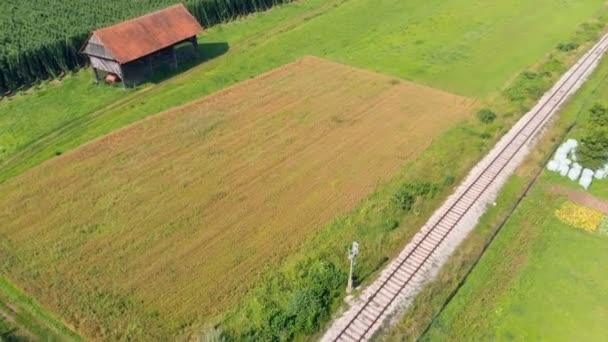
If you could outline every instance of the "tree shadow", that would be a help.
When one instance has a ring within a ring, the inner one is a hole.
[[[194,52],[192,45],[188,43],[176,46],[176,53],[178,61],[178,68],[173,68],[170,66],[164,66],[155,70],[152,76],[147,79],[144,83],[152,83],[157,84],[189,70],[201,64],[221,56],[228,52],[229,48],[229,44],[226,42],[214,42],[212,43],[203,43],[198,45],[198,57]]]

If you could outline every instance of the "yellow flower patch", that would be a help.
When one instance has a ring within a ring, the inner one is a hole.
[[[597,229],[603,217],[602,213],[596,210],[579,205],[569,201],[565,201],[562,205],[555,213],[556,217],[561,221],[566,224],[591,232]]]

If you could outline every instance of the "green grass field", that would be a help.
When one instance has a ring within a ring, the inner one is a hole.
[[[253,339],[271,336],[291,337],[312,334],[327,320],[327,312],[322,313],[306,328],[282,325],[293,321],[277,322],[270,309],[282,310],[304,293],[315,279],[302,272],[302,266],[327,261],[343,267],[345,246],[354,239],[361,241],[366,258],[357,265],[359,280],[365,282],[408,240],[433,210],[451,190],[451,181],[458,180],[520,112],[518,107],[495,99],[503,96],[501,92],[521,71],[546,59],[549,52],[555,53],[557,67],[541,88],[547,86],[580,51],[565,55],[555,52],[554,47],[561,42],[576,40],[587,42],[594,37],[578,34],[581,22],[605,12],[603,1],[519,1],[494,3],[463,1],[374,1],[368,0],[332,1],[310,0],[288,5],[229,24],[210,29],[202,39],[202,43],[228,43],[229,51],[197,66],[186,67],[181,74],[158,83],[151,83],[129,91],[91,84],[91,75],[86,70],[59,82],[47,84],[0,103],[0,182],[4,182],[34,166],[100,136],[150,115],[197,98],[291,61],[305,54],[310,54],[430,85],[464,95],[475,97],[483,103],[495,104],[500,115],[495,125],[483,126],[475,122],[462,123],[434,142],[432,146],[413,162],[403,166],[393,180],[381,186],[351,212],[339,216],[320,229],[320,233],[303,241],[299,251],[285,260],[277,260],[260,269],[254,288],[227,316],[215,320],[227,322],[225,326],[230,336],[247,336]],[[392,195],[405,185],[423,181],[440,184],[436,197],[420,200],[411,212],[397,211],[391,204]],[[101,291],[107,302],[83,292],[80,307],[90,307],[91,301],[99,301],[96,309],[68,321],[86,318],[89,313],[95,319],[116,318],[123,314],[107,306],[115,300],[130,303],[129,294],[117,296]],[[103,327],[97,336],[143,336],[147,326]],[[201,322],[186,319],[170,323],[181,334],[200,328]],[[1,268],[2,275],[35,285],[35,264],[20,275],[12,275]],[[332,288],[330,302],[334,308],[342,296]],[[52,311],[64,314],[80,309],[53,306]],[[144,319],[157,322],[153,312]]]
[[[567,225],[556,219],[555,212],[566,199],[552,189],[555,184],[580,191],[578,184],[549,172],[543,172],[542,176],[505,226],[467,279],[463,286],[423,337],[423,340],[437,341],[452,340],[502,340],[603,341],[608,332],[605,322],[608,317],[608,280],[604,261],[608,258],[608,236],[587,232]],[[587,109],[596,102],[608,100],[608,61],[604,60],[585,88],[579,92],[564,110],[560,120],[564,122],[571,122],[577,118],[579,123],[568,136],[573,137],[581,136],[588,114]],[[608,181],[595,181],[589,192],[597,198],[608,201]]]

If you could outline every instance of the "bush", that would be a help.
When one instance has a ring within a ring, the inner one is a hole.
[[[399,208],[405,211],[410,211],[415,203],[417,198],[430,198],[434,197],[439,190],[439,186],[436,184],[428,182],[418,182],[414,183],[410,183],[406,184],[393,196],[393,200]]]
[[[485,124],[488,124],[493,123],[497,116],[492,110],[488,109],[481,109],[481,110],[477,112],[477,117],[479,121]]]
[[[578,161],[583,167],[594,170],[602,168],[608,161],[608,129],[599,129],[591,129],[581,140],[577,152]]]
[[[410,211],[412,208],[415,201],[415,197],[411,194],[409,190],[405,189],[401,189],[397,194],[395,194],[393,199],[399,208],[405,211]]]
[[[589,121],[591,125],[602,127],[608,127],[608,108],[605,104],[599,103],[595,103],[589,111],[590,112]]]
[[[526,71],[520,74],[513,84],[505,92],[508,99],[514,102],[518,102],[523,105],[523,102],[527,100],[534,99],[541,96],[546,88],[549,86],[550,78],[550,72],[536,72]]]
[[[250,310],[247,318],[253,325],[244,333],[237,333],[238,336],[230,336],[231,340],[272,341],[287,341],[294,340],[299,334],[311,334],[317,331],[322,323],[328,319],[333,301],[346,286],[347,274],[339,269],[331,262],[310,259],[298,263],[290,275],[277,275],[268,281],[258,295],[257,305]]]
[[[565,52],[573,51],[579,47],[579,44],[573,42],[569,42],[567,43],[559,43],[557,47],[558,50]]]

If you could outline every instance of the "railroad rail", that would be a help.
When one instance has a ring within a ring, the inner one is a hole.
[[[479,204],[488,204],[479,202],[491,188],[503,185],[496,181],[499,176],[503,177],[507,168],[511,173],[525,154],[525,148],[543,128],[564,102],[579,88],[596,66],[608,48],[608,33],[576,62],[540,100],[532,110],[522,117],[479,165],[451,199],[449,199],[436,216],[431,218],[397,258],[391,263],[376,282],[370,286],[367,297],[360,303],[355,305],[333,324],[323,337],[322,341],[364,341],[369,340],[396,308],[395,302],[416,292],[415,287],[420,285],[425,279],[425,275],[433,265],[433,257],[456,228],[463,223],[463,218],[474,208],[479,208]]]

